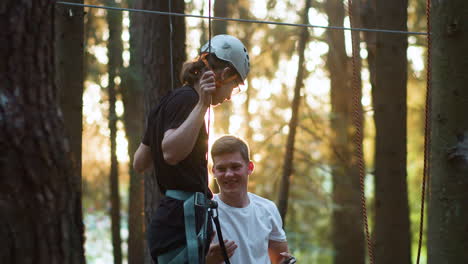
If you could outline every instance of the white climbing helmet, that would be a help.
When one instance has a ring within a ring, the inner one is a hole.
[[[241,41],[233,36],[223,34],[214,36],[211,40],[211,53],[215,53],[216,57],[222,60],[230,62],[235,68],[241,77],[243,82],[245,80],[249,72],[250,68],[250,63],[249,56],[247,50]],[[209,41],[201,48],[201,54],[210,52],[209,47]]]

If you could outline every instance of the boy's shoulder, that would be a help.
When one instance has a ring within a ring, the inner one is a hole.
[[[277,208],[276,204],[272,201],[266,198],[260,196],[256,194],[248,192],[250,193],[248,193],[250,201],[255,207],[259,207],[267,209],[268,211],[273,210],[277,210]]]

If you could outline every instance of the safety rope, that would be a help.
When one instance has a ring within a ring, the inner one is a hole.
[[[360,180],[361,202],[361,209],[364,225],[370,264],[374,264],[374,259],[373,246],[370,239],[366,204],[365,189],[365,172],[362,145],[363,136],[362,131],[362,112],[360,111],[361,95],[359,73],[356,66],[357,62],[357,57],[361,55],[358,53],[359,42],[359,32],[351,32],[352,44],[352,78],[353,110],[354,113],[353,118],[356,133],[354,137],[357,157]],[[352,28],[354,23],[353,12],[353,0],[348,0],[348,12],[350,20],[350,25]]]
[[[211,0],[208,0],[208,40],[208,54],[212,53],[211,52]],[[210,133],[211,117],[211,105],[212,97],[210,97],[210,103],[208,108],[207,127],[207,144],[209,144]],[[208,174],[206,178],[206,183],[204,187],[204,194],[205,198],[207,198],[208,192],[208,187],[209,183]],[[206,262],[205,245],[205,241],[203,241],[202,244],[202,257],[203,263]],[[208,154],[208,149],[206,153],[206,158],[207,166],[208,166],[209,155]],[[206,205],[204,209],[205,211],[205,217],[207,217],[208,209]],[[205,235],[207,231],[207,229],[206,231],[207,225],[205,225],[203,231]],[[209,170],[207,167],[207,172],[207,174]],[[206,222],[206,218],[204,221]]]
[[[427,55],[426,92],[425,115],[424,146],[424,158],[423,177],[421,195],[420,223],[419,228],[419,239],[418,243],[417,264],[421,263],[420,262],[420,258],[423,234],[424,221],[425,203],[426,186],[426,182],[430,182],[429,163],[430,152],[431,134],[431,101],[432,103],[431,94],[432,86],[431,84],[432,80],[431,57],[431,49],[432,45],[431,40],[431,0],[426,0],[427,38]],[[430,186],[429,188],[429,196],[430,194]]]
[[[428,35],[424,32],[401,31],[399,30],[377,29],[363,28],[342,27],[332,26],[326,26],[306,24],[288,23],[284,22],[268,21],[261,20],[243,19],[236,18],[216,17],[211,17],[200,15],[196,15],[180,13],[174,13],[158,11],[138,9],[113,7],[74,3],[60,1],[56,4],[94,8],[106,9],[111,10],[121,11],[138,12],[150,14],[167,15],[186,17],[201,18],[206,19],[228,21],[242,22],[249,23],[266,24],[287,26],[304,27],[317,28],[339,30],[345,30],[367,32],[396,33],[395,34],[422,35]]]

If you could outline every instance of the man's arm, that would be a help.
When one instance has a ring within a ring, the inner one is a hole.
[[[288,252],[288,245],[287,241],[279,241],[269,240],[268,251],[270,259],[272,263],[273,264],[279,264],[286,259],[281,253]]]
[[[150,149],[150,147],[142,143],[141,142],[137,150],[134,155],[134,157],[133,166],[136,172],[141,174],[152,167],[151,147]]]
[[[175,165],[186,158],[192,151],[195,145],[199,132],[201,128],[204,124],[204,116],[208,108],[205,106],[197,104],[191,112],[185,121],[178,127],[174,129],[170,129],[165,132],[161,145],[164,160],[171,165]]]

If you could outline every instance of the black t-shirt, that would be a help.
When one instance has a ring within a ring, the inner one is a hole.
[[[199,99],[197,92],[191,87],[184,86],[171,92],[162,98],[160,102],[151,112],[148,118],[147,129],[143,140],[143,144],[150,146],[153,158],[154,167],[159,187],[162,193],[170,189],[187,191],[192,192],[204,192],[207,187],[208,177],[206,154],[208,147],[208,138],[205,126],[202,126],[198,132],[198,136],[192,152],[183,160],[175,165],[170,165],[164,161],[161,145],[165,132],[170,129],[174,129],[180,126],[187,118],[197,103]],[[208,198],[212,198],[212,193],[207,189]]]
[[[192,152],[183,160],[175,165],[170,165],[165,162],[161,147],[164,134],[167,130],[179,127],[187,118],[197,103],[199,98],[197,92],[189,86],[184,86],[171,92],[162,98],[158,105],[152,110],[148,118],[147,127],[143,141],[145,145],[150,146],[157,180],[160,189],[163,194],[170,189],[194,192],[207,192],[207,196],[211,199],[212,194],[207,185],[208,177],[206,154],[208,147],[208,136],[204,125],[198,132],[198,136]],[[183,201],[176,200],[165,196],[161,201],[159,207],[153,215],[148,231],[148,240],[151,254],[156,263],[156,256],[183,245],[186,241],[184,224]],[[196,207],[196,214],[197,232],[199,231],[204,218],[204,210],[200,207]],[[213,230],[209,221],[208,234]]]

